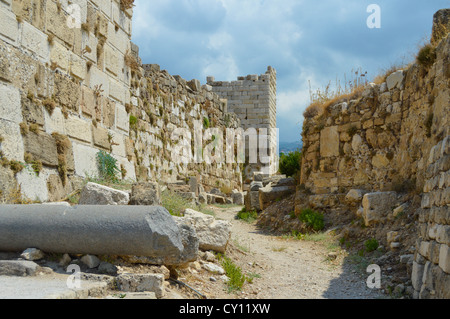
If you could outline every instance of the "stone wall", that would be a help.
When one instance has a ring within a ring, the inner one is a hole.
[[[212,143],[212,136],[206,136],[208,129],[216,130],[223,135],[223,142],[226,137],[226,129],[240,128],[240,122],[236,115],[226,111],[226,100],[220,99],[218,95],[213,93],[210,86],[206,85],[202,86],[198,80],[187,81],[179,76],[173,76],[156,65],[143,65],[142,76],[137,75],[132,81],[130,115],[138,120],[131,128],[131,141],[126,155],[138,164],[138,178],[174,182],[196,176],[198,182],[209,188],[224,187],[231,189],[241,189],[241,166],[235,162],[227,164],[225,160],[207,164],[205,158],[197,159],[193,158],[189,159],[189,155],[194,156],[196,128],[202,136],[201,148],[206,151],[207,144]],[[175,129],[186,129],[191,136],[187,142],[191,147],[191,154],[186,154],[178,149],[183,138],[174,136]],[[176,155],[180,155],[180,163],[175,160]],[[217,145],[223,149],[225,145]]]
[[[258,129],[266,129],[268,136],[268,155],[270,158],[270,163],[259,163],[254,166],[254,170],[263,172],[268,175],[276,173],[278,169],[277,162],[277,158],[278,154],[277,149],[278,144],[276,127],[277,123],[276,118],[277,107],[276,96],[277,87],[276,80],[276,70],[269,66],[266,73],[261,75],[250,75],[238,77],[237,81],[228,82],[222,81],[215,81],[214,77],[207,77],[207,84],[212,86],[212,91],[216,93],[223,98],[228,100],[228,111],[236,114],[241,122],[241,126],[246,130],[251,128]]]
[[[344,193],[355,187],[374,191],[407,190],[423,190],[426,178],[426,160],[435,141],[443,140],[450,133],[448,124],[449,98],[448,77],[450,40],[446,38],[437,48],[438,55],[436,63],[428,70],[417,64],[411,65],[408,69],[396,71],[388,76],[386,82],[379,85],[371,83],[354,99],[331,105],[322,114],[306,120],[303,135],[304,145],[301,183],[315,194]]]
[[[213,186],[227,186],[240,189],[241,171],[238,165],[223,166],[219,165],[177,165],[171,162],[171,132],[175,126],[186,127],[194,120],[207,116],[219,126],[239,127],[239,121],[235,116],[226,114],[223,101],[208,88],[202,88],[197,81],[187,82],[179,77],[172,77],[166,72],[142,66],[138,47],[131,43],[132,8],[123,8],[120,0],[0,0],[0,201],[19,193],[33,201],[58,201],[79,188],[84,178],[99,176],[96,157],[100,149],[111,153],[122,173],[120,178],[131,181],[152,179],[164,183],[195,176],[203,177],[204,182]]]
[[[310,109],[306,112],[303,136],[304,147],[303,152],[301,184],[297,190],[296,211],[297,215],[305,206],[314,206],[328,212],[328,218],[336,220],[340,219],[352,224],[358,218],[362,218],[367,232],[376,238],[383,236],[382,243],[398,253],[414,254],[410,274],[415,298],[449,298],[450,262],[449,234],[450,226],[450,165],[449,147],[450,131],[450,37],[447,32],[439,37],[433,36],[436,56],[429,66],[416,62],[404,69],[388,74],[382,84],[370,83],[351,97],[346,97],[324,108]],[[435,30],[443,30],[436,26],[437,16],[448,16],[449,9],[435,14]],[[415,241],[415,247],[406,247]],[[445,27],[450,30],[447,18]]]

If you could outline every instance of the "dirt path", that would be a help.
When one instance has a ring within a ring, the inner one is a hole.
[[[265,233],[254,224],[250,224],[235,219],[236,214],[241,208],[230,208],[226,209],[214,208],[217,218],[232,222],[232,246],[238,249],[231,249],[229,255],[237,265],[241,267],[244,273],[254,275],[255,279],[252,284],[246,284],[241,294],[235,298],[264,299],[320,299],[324,298],[337,299],[363,299],[384,298],[378,291],[370,290],[366,285],[366,279],[357,274],[353,265],[344,264],[345,252],[339,250],[337,258],[331,261],[328,257],[330,251],[324,242],[317,242],[286,239]],[[209,286],[207,290],[209,294],[217,298],[231,298],[222,288],[217,290]]]

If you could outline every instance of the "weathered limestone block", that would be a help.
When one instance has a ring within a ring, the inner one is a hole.
[[[35,276],[39,269],[40,269],[39,265],[34,262],[30,261],[0,261],[0,276],[14,276],[18,277],[31,276]]]
[[[57,147],[55,139],[50,135],[46,133],[42,132],[36,133],[29,131],[24,138],[24,146],[25,152],[30,153],[33,157],[34,160],[40,160],[44,165],[54,167],[58,166],[58,158]]]
[[[92,128],[93,132],[93,141],[95,146],[108,150],[110,149],[111,145],[110,136],[108,130],[102,127],[98,126],[97,127],[93,126]]]
[[[0,119],[7,120],[18,124],[22,122],[23,120],[21,108],[21,100],[20,93],[18,89],[12,86],[0,85]]]
[[[347,202],[348,203],[354,206],[360,204],[364,196],[367,192],[363,190],[357,189],[353,189],[349,191],[345,198]]]
[[[59,10],[55,2],[51,1],[46,5],[46,19],[47,17],[46,24],[47,30],[52,33],[64,42],[67,46],[72,46],[74,42],[74,29],[67,26],[67,18],[63,11]]]
[[[420,264],[415,261],[413,263],[412,275],[411,277],[412,283],[414,290],[419,291],[421,290],[423,281],[422,280],[424,272],[425,265]]]
[[[64,185],[59,175],[53,174],[52,174],[48,177],[47,181],[48,195],[48,200],[51,202],[55,202],[59,201],[64,198],[73,191],[71,184],[72,183],[67,183]]]
[[[386,81],[387,83],[388,90],[391,90],[395,88],[400,88],[403,82],[404,76],[404,71],[402,70],[398,70],[387,77]]]
[[[19,125],[13,122],[6,120],[0,119],[0,135],[3,139],[0,145],[0,149],[5,157],[10,160],[23,161],[24,157],[24,147],[20,130]]]
[[[130,205],[145,205],[149,206],[154,205],[161,205],[161,200],[160,187],[158,183],[140,183],[132,185],[132,190],[130,200]]]
[[[28,50],[34,53],[41,59],[47,63],[49,56],[49,50],[47,38],[47,35],[40,31],[30,24],[24,21],[23,25],[21,39],[21,45]]]
[[[450,274],[450,248],[448,245],[444,244],[443,243],[440,247],[439,264],[439,266],[445,273]],[[450,288],[447,289],[450,290]]]
[[[58,42],[56,42],[52,45],[50,53],[50,61],[56,66],[63,70],[69,70],[70,64],[71,55],[69,50],[64,46]]]
[[[35,261],[43,259],[45,255],[41,250],[34,248],[28,248],[30,249],[26,249],[21,255],[21,259],[22,258],[25,260],[31,261]]]
[[[240,192],[237,192],[232,194],[232,198],[233,204],[238,205],[244,205],[245,200],[245,196],[244,193]]]
[[[365,223],[367,227],[371,226],[377,223],[382,223],[395,206],[397,198],[397,194],[394,192],[380,192],[376,193],[371,193],[364,195],[363,202],[363,216]]]
[[[246,198],[245,196],[245,206],[247,211],[255,211],[259,212],[261,211],[259,197],[259,191],[249,191],[247,194]]]
[[[260,209],[263,210],[275,203],[278,200],[284,199],[286,197],[295,193],[296,189],[296,187],[290,186],[281,186],[273,187],[269,185],[265,187],[260,189],[259,190],[259,195]]]
[[[78,112],[80,102],[81,90],[80,86],[69,78],[59,74],[60,73],[55,73],[55,89],[54,91],[55,101],[64,106],[76,112]]]
[[[69,116],[69,117],[65,122],[65,131],[68,136],[75,139],[86,142],[91,143],[92,139],[91,123],[74,116]]]
[[[160,274],[120,274],[116,279],[117,285],[120,291],[125,292],[154,292],[157,298],[161,298],[165,296],[164,279],[164,275]]]
[[[88,183],[82,191],[80,197],[79,204],[82,205],[128,205],[129,201],[129,195],[128,193],[117,190],[101,185],[93,183]]]
[[[22,112],[24,121],[29,124],[33,123],[37,124],[43,127],[45,123],[44,114],[43,108],[41,104],[35,101],[33,101],[27,98],[22,98]]]
[[[182,222],[194,228],[199,240],[199,248],[206,251],[211,250],[222,253],[225,252],[231,237],[231,223],[225,221],[217,220],[212,216],[208,215],[189,209],[184,212],[184,217],[182,217]]]
[[[9,42],[13,43],[14,44],[18,41],[19,33],[19,26],[16,19],[15,15],[11,12],[7,10],[3,9],[1,10],[0,11],[0,35]]]
[[[335,127],[328,127],[322,130],[321,134],[320,135],[320,153],[321,157],[328,157],[339,156],[339,134],[337,126],[333,126]]]

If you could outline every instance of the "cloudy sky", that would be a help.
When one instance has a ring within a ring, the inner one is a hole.
[[[173,75],[179,75],[188,80],[197,78],[204,84],[208,75],[214,76],[216,80],[231,81],[248,74],[264,74],[269,65],[276,69],[278,91],[277,102],[278,114],[277,118],[281,142],[292,142],[300,140],[304,109],[310,104],[309,82],[313,90],[323,88],[330,82],[335,85],[337,79],[352,78],[352,70],[361,70],[368,73],[369,81],[379,73],[394,64],[410,63],[421,44],[428,39],[431,33],[433,15],[437,10],[450,7],[448,0],[320,0],[136,0],[133,21],[133,40],[140,48],[140,55],[144,63],[156,63]],[[371,4],[377,4],[381,11],[381,28],[368,28],[367,21],[373,12],[366,11]]]

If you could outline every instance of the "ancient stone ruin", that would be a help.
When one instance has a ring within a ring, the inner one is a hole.
[[[379,260],[381,264],[388,261],[406,277],[413,298],[450,298],[450,64],[449,9],[439,11],[434,18],[431,53],[427,61],[389,72],[379,83],[371,83],[351,96],[343,97],[324,107],[314,106],[305,113],[300,183],[277,174],[276,93],[276,70],[269,66],[265,74],[243,76],[232,82],[220,82],[209,76],[206,84],[172,75],[155,64],[142,64],[137,46],[131,42],[132,1],[114,0],[0,0],[0,205],[0,251],[24,251],[21,258],[28,261],[0,261],[0,275],[35,274],[39,269],[31,261],[42,258],[42,252],[34,248],[37,244],[49,253],[64,254],[59,264],[66,267],[71,260],[69,253],[81,255],[85,266],[113,275],[117,270],[93,255],[120,254],[137,263],[177,266],[194,261],[201,254],[207,259],[213,259],[206,251],[225,252],[230,238],[231,225],[187,208],[180,217],[173,218],[161,206],[161,189],[177,192],[194,204],[237,204],[260,213],[259,225],[279,230],[302,230],[304,226],[297,218],[306,207],[324,212],[326,226],[340,237],[342,243],[375,238],[390,253]],[[198,148],[217,151],[217,141],[226,140],[225,132],[247,131],[245,142],[256,137],[248,129],[257,129],[256,144],[245,144],[243,161],[238,162],[239,152],[232,143],[232,161],[206,163]],[[162,298],[162,282],[172,274],[165,267],[162,274],[137,277],[121,276],[114,282],[124,291],[133,291],[143,285]],[[104,174],[98,160],[115,160],[114,180],[135,184],[130,193],[87,182]],[[82,195],[78,206],[50,203],[69,200],[73,194]],[[201,132],[216,129],[210,136],[196,135],[198,127]],[[257,161],[249,164],[249,159],[256,150]],[[179,136],[179,128],[191,133]],[[112,217],[105,221],[105,208]],[[6,205],[6,204],[50,204],[48,205]],[[80,230],[69,229],[68,222]],[[283,199],[290,197],[290,207]],[[154,236],[146,238],[148,229]],[[150,245],[133,245],[143,241]],[[16,236],[22,231],[28,236]]]
[[[32,201],[58,201],[79,188],[82,178],[99,176],[97,155],[99,151],[108,152],[117,160],[121,180],[141,181],[157,180],[163,183],[176,183],[194,177],[208,189],[224,187],[241,191],[243,169],[238,161],[216,162],[206,165],[204,161],[192,161],[180,150],[180,161],[173,160],[179,143],[173,134],[178,127],[188,129],[192,134],[191,140],[193,145],[195,127],[204,130],[214,127],[225,134],[226,129],[276,128],[276,71],[270,67],[266,74],[231,90],[232,96],[223,95],[214,82],[202,86],[198,80],[187,81],[179,76],[173,76],[156,65],[142,65],[138,47],[131,42],[132,8],[125,8],[122,1],[81,1],[70,4],[64,1],[2,1],[0,8],[1,19],[0,38],[0,116],[1,174],[0,195],[3,199],[13,193],[19,193]],[[275,136],[267,131],[270,136],[270,175],[275,172]],[[204,138],[200,146],[204,148],[212,141]],[[79,21],[72,15],[74,10],[80,13]],[[248,113],[248,121],[241,117],[242,113]],[[248,95],[245,100],[234,97]]]

